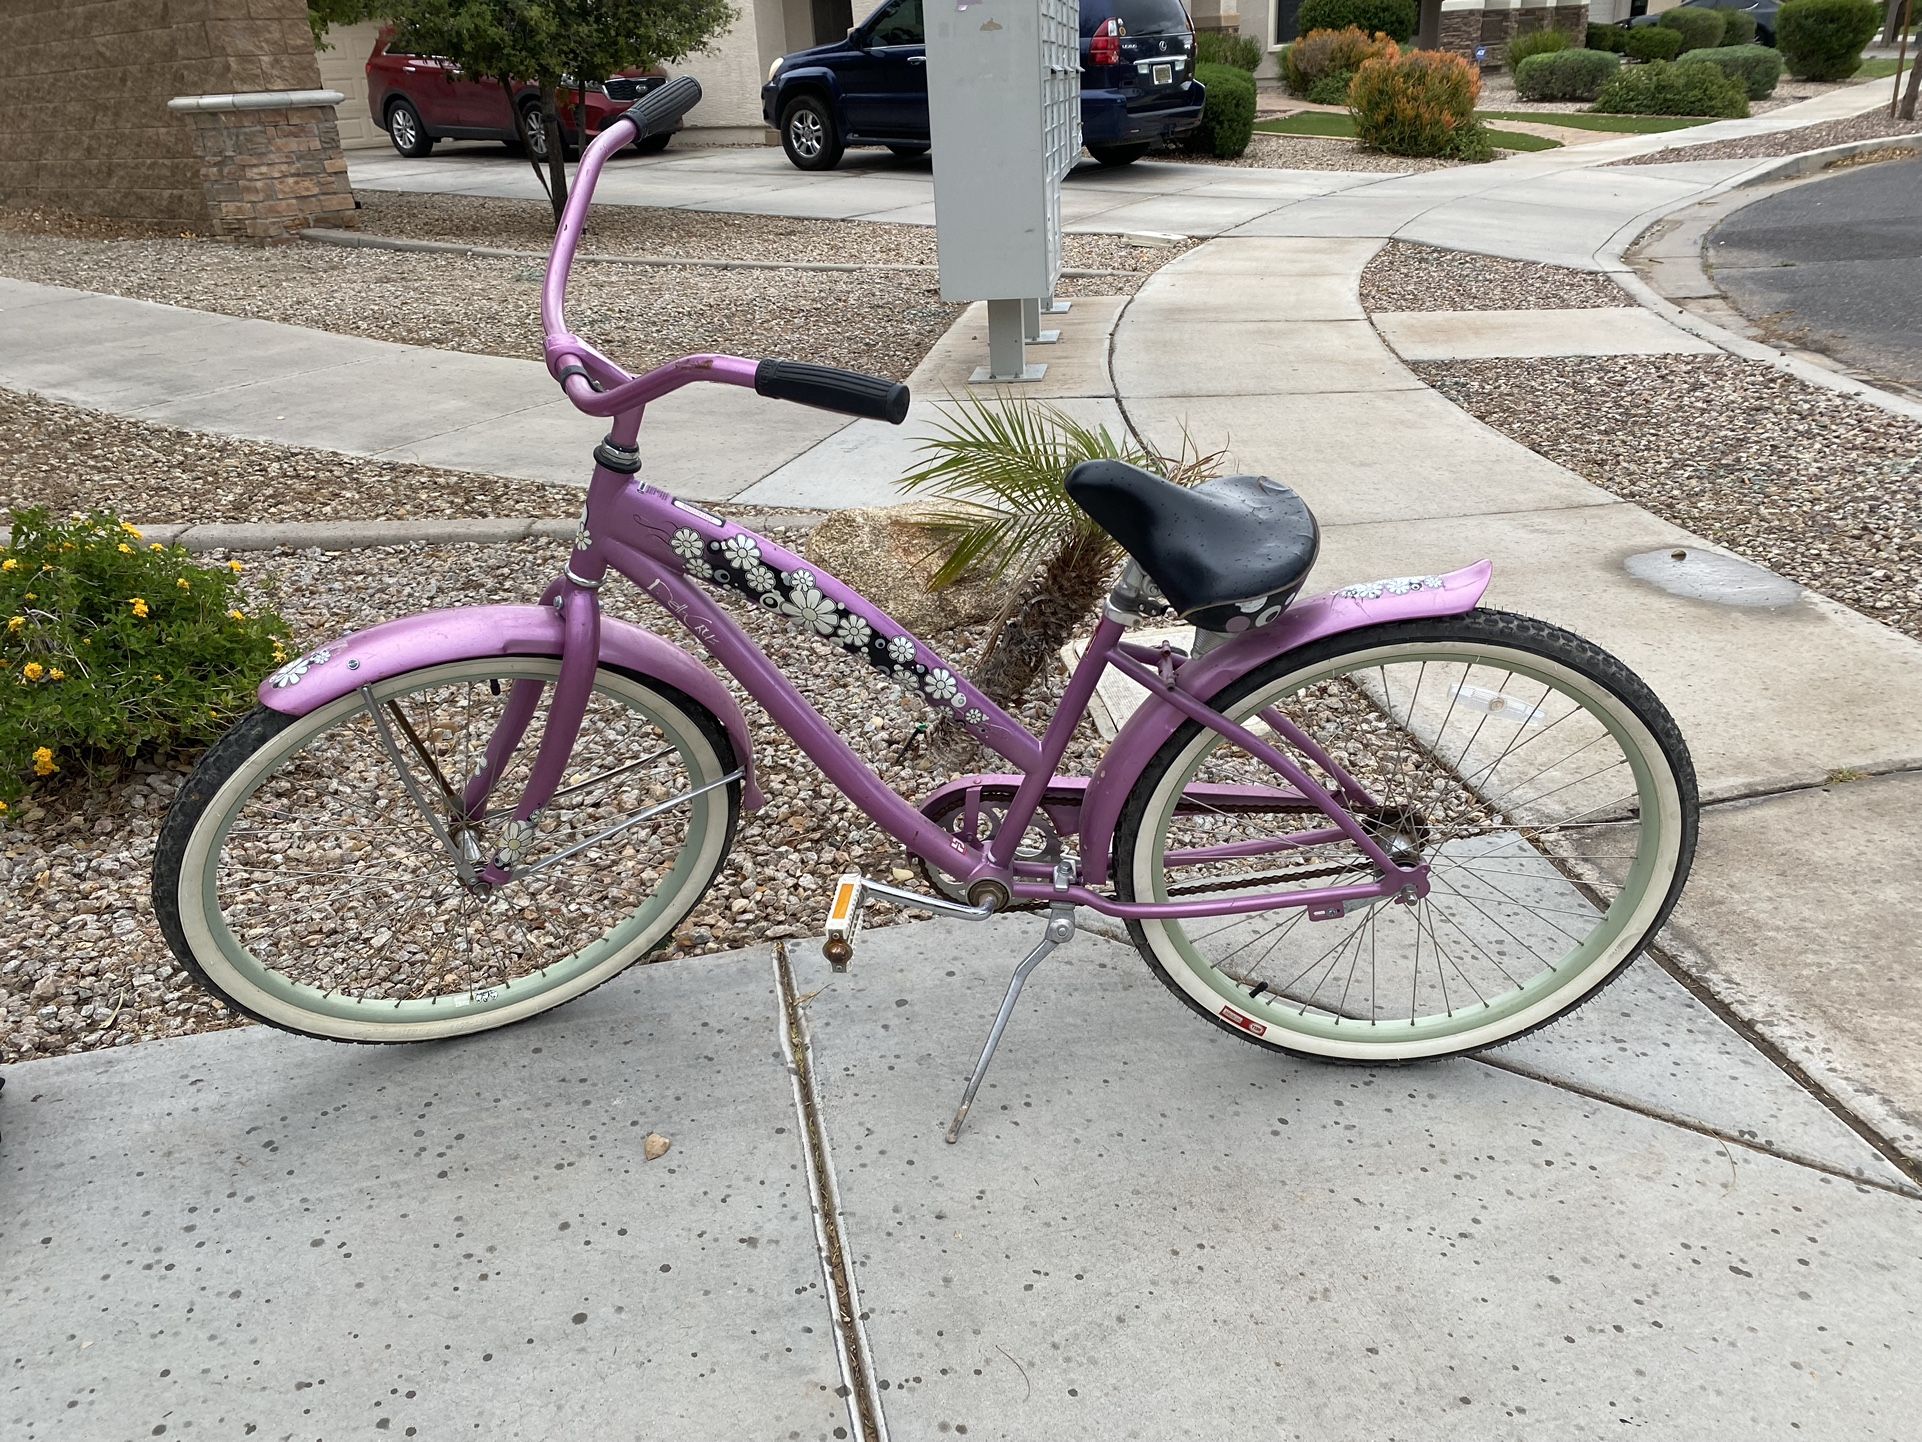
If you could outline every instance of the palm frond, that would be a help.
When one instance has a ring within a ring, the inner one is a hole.
[[[1104,427],[1082,423],[1056,406],[1003,394],[991,399],[969,396],[957,401],[919,448],[927,459],[897,483],[907,494],[928,493],[946,505],[929,520],[946,554],[931,583],[937,590],[974,569],[995,578],[1024,573],[1074,535],[1094,533],[1092,523],[1067,496],[1063,484],[1067,472],[1084,459],[1115,458],[1142,465],[1151,459]]]

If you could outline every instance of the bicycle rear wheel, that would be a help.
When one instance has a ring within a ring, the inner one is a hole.
[[[172,950],[203,985],[241,1012],[289,1031],[346,1042],[424,1041],[497,1027],[546,1011],[588,991],[662,943],[698,902],[725,858],[738,816],[741,785],[726,730],[702,706],[661,683],[603,666],[561,788],[543,812],[507,886],[491,889],[463,884],[454,856],[421,809],[423,799],[447,837],[482,859],[493,856],[537,750],[539,715],[489,798],[490,813],[469,827],[450,800],[479,766],[515,681],[540,682],[544,704],[560,668],[552,657],[504,657],[445,663],[394,676],[371,688],[382,725],[355,692],[300,718],[258,709],[209,750],[177,797],[158,838],[154,877],[155,911]]]
[[[1668,915],[1685,881],[1697,834],[1696,786],[1687,749],[1673,721],[1645,685],[1616,660],[1577,636],[1529,618],[1481,610],[1460,617],[1385,625],[1334,637],[1240,679],[1210,704],[1284,750],[1291,749],[1260,716],[1284,716],[1323,751],[1328,764],[1306,768],[1343,802],[1398,865],[1427,864],[1431,886],[1426,896],[1352,904],[1346,914],[1312,917],[1299,905],[1237,916],[1129,923],[1135,944],[1163,980],[1195,1010],[1239,1037],[1275,1049],[1342,1061],[1385,1062],[1467,1053],[1513,1039],[1577,1006],[1631,962]],[[1326,817],[1295,799],[1222,810],[1194,798],[1196,785],[1276,788],[1275,772],[1218,734],[1190,721],[1162,747],[1125,803],[1114,848],[1116,889],[1123,900],[1165,901],[1370,884],[1382,875],[1363,849],[1346,839],[1288,846],[1283,838],[1329,828]]]

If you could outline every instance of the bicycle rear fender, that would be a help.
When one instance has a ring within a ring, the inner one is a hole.
[[[1463,614],[1477,606],[1492,576],[1492,564],[1484,561],[1446,575],[1400,578],[1354,586],[1292,605],[1270,625],[1252,628],[1179,667],[1172,685],[1203,701],[1278,656],[1340,633],[1389,622]],[[1150,694],[1126,721],[1091,776],[1079,819],[1083,879],[1093,886],[1108,881],[1114,830],[1129,793],[1157,752],[1187,719],[1181,712]]]
[[[289,662],[263,682],[258,693],[262,705],[286,715],[306,715],[362,686],[423,666],[488,657],[561,655],[562,621],[557,609],[537,605],[494,605],[429,611],[399,618],[334,640]],[[688,653],[638,625],[604,614],[600,621],[601,662],[667,684],[708,709],[725,727],[744,775],[743,802],[750,811],[764,804],[754,776],[751,740],[743,713],[723,684]]]

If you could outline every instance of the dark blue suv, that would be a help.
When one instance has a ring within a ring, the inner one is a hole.
[[[790,162],[804,170],[833,169],[848,146],[884,146],[902,156],[926,153],[930,142],[922,0],[888,0],[843,39],[776,59],[762,91],[764,117],[779,133]],[[1080,17],[1083,140],[1091,155],[1103,165],[1126,165],[1140,158],[1156,143],[1179,138],[1198,126],[1205,91],[1193,77],[1196,36],[1182,0],[1081,0]]]

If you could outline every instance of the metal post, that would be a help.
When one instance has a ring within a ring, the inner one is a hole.
[[[989,328],[989,365],[976,369],[970,377],[970,384],[980,384],[985,382],[1008,383],[1040,380],[1045,372],[1046,366],[1025,364],[1023,301],[1016,299],[987,301]]]
[[[1022,300],[1023,327],[1024,339],[1031,344],[1053,344],[1059,341],[1061,332],[1057,329],[1042,329],[1041,317],[1044,313],[1044,303],[1042,299]]]

